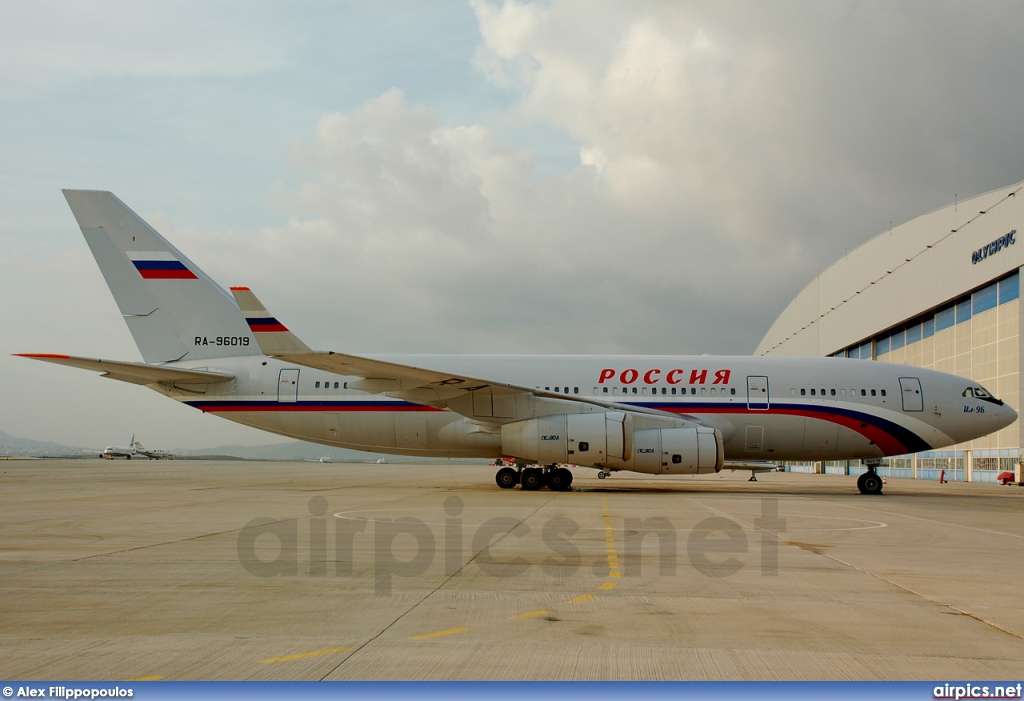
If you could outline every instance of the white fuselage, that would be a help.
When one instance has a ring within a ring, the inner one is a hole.
[[[436,356],[372,356],[381,360],[478,377],[580,399],[588,398],[696,421],[721,431],[726,460],[821,460],[868,459],[935,449],[967,441],[1007,426],[1017,415],[999,401],[964,395],[977,383],[951,375],[907,366],[849,359],[713,356]],[[478,420],[450,411],[347,388],[356,379],[257,356],[175,364],[179,367],[220,371],[236,375],[235,381],[178,391],[154,385],[159,391],[203,411],[264,430],[322,444],[366,451],[423,456],[494,457],[502,455],[499,412]],[[639,419],[658,427],[659,418]]]

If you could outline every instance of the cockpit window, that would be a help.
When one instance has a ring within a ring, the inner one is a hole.
[[[992,395],[986,390],[980,386],[975,386],[973,387],[968,387],[963,391],[962,396],[967,397],[971,397],[1002,406],[1003,402]]]

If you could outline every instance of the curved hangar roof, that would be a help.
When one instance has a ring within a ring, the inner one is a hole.
[[[829,267],[800,292],[776,320],[758,346],[754,355],[826,356],[840,350],[982,286],[1024,265],[1024,226],[1024,181],[938,209],[876,236]]]

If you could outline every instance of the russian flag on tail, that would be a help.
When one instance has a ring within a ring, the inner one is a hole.
[[[144,279],[197,279],[197,276],[169,251],[151,251],[133,252],[129,251],[125,253]]]
[[[250,288],[242,286],[231,286],[231,291],[238,301],[244,300],[247,304],[241,305],[247,325],[253,333],[289,332],[287,328],[258,303]]]

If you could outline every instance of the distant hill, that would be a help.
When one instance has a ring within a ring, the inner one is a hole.
[[[78,457],[86,453],[84,449],[66,446],[55,442],[39,441],[15,437],[0,430],[0,456],[37,457],[65,457],[69,456]]]

